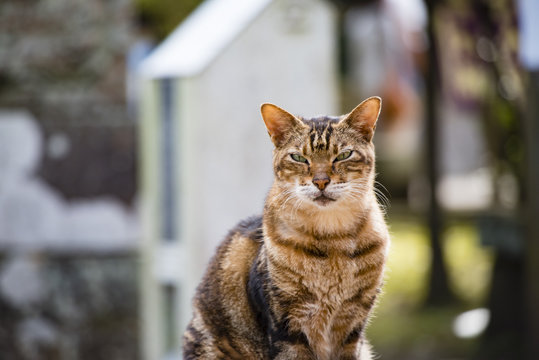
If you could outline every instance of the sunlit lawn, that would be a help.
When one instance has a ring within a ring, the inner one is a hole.
[[[492,255],[490,251],[479,244],[478,234],[472,223],[461,222],[450,224],[444,234],[444,245],[451,286],[461,303],[443,309],[423,308],[423,302],[426,292],[429,261],[429,246],[426,226],[418,221],[409,219],[392,219],[391,225],[392,242],[383,296],[376,310],[376,315],[368,329],[367,334],[381,359],[463,359],[472,352],[477,341],[470,339],[465,340],[457,338],[452,332],[452,323],[455,316],[464,311],[483,305],[488,291],[492,261]]]

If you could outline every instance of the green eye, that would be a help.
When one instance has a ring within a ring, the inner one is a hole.
[[[292,159],[298,162],[307,163],[308,163],[308,160],[304,157],[298,154],[291,154]]]
[[[352,151],[350,150],[348,150],[341,153],[336,157],[335,161],[339,161],[344,160],[350,157],[352,153]]]

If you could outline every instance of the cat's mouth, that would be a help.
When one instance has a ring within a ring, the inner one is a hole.
[[[313,199],[314,202],[320,205],[324,206],[331,202],[336,201],[336,200],[322,193],[322,194],[317,197]]]

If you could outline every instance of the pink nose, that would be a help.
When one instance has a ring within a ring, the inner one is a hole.
[[[330,182],[330,178],[326,175],[322,175],[324,176],[315,176],[312,181],[315,186],[320,190],[324,190],[327,185]]]

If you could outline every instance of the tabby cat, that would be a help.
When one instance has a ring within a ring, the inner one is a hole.
[[[194,315],[184,335],[184,359],[371,359],[370,347],[364,338],[364,332],[371,310],[380,291],[389,238],[383,214],[377,201],[374,188],[374,147],[371,141],[381,106],[381,98],[372,97],[359,104],[350,114],[339,117],[319,117],[308,119],[294,116],[272,104],[261,105],[262,116],[274,146],[273,163],[275,179],[266,200],[263,215],[245,220],[230,232],[211,261],[194,299]]]

